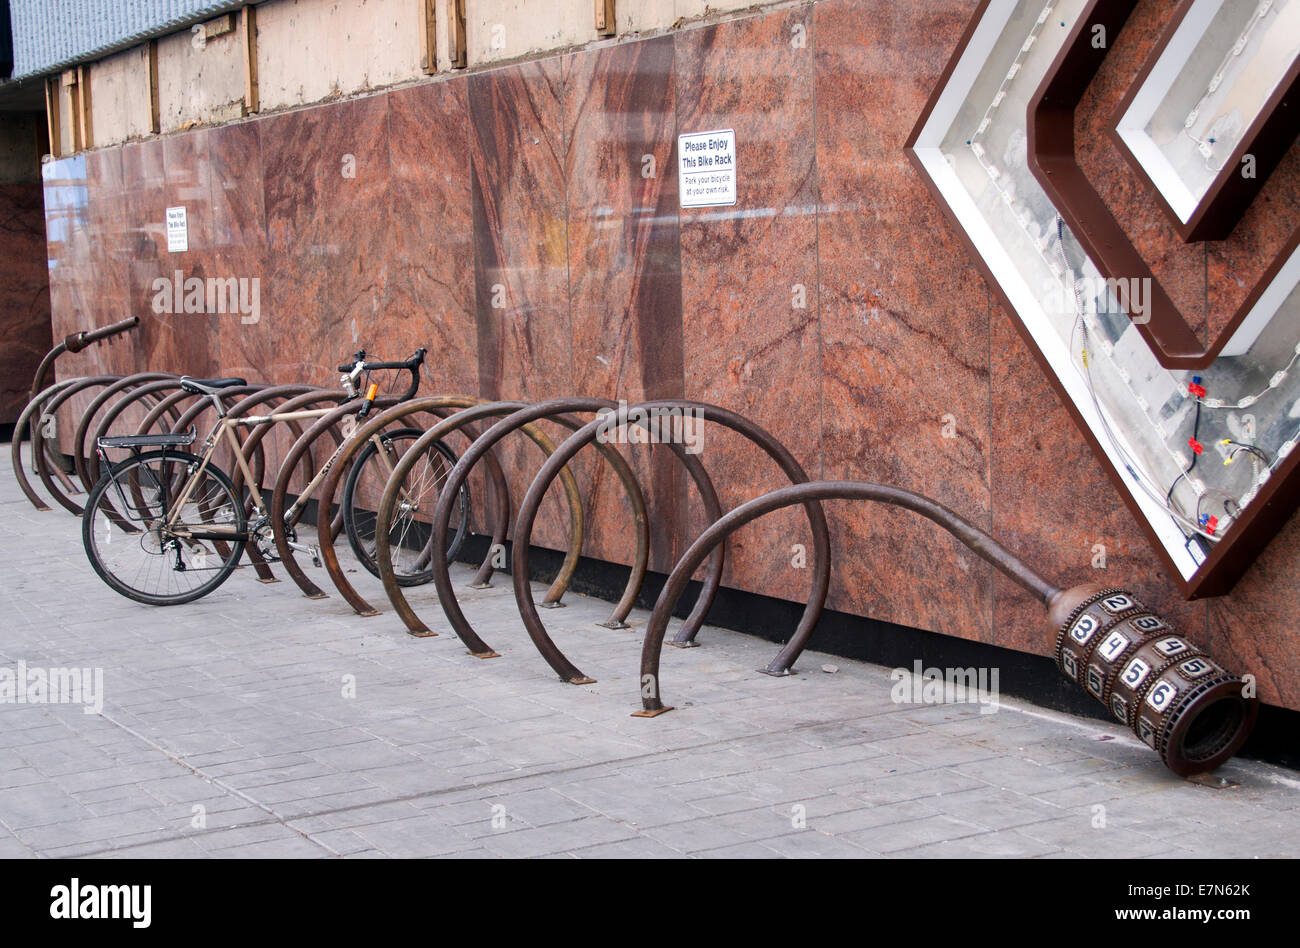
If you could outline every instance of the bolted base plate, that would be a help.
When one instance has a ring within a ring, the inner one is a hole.
[[[681,642],[670,640],[666,644],[676,648],[683,648],[681,649],[699,647],[699,643],[693,640]]]
[[[553,609],[565,608],[567,605],[560,601],[554,602],[544,602],[538,603],[540,608]]]
[[[468,584],[468,588],[475,589],[487,589],[494,588],[492,583],[472,583]]]
[[[418,630],[408,630],[408,634],[414,637],[436,637],[437,633],[425,628]]]
[[[761,673],[773,677],[785,677],[792,676],[796,674],[795,670],[789,669],[781,670],[764,667],[756,670]]]
[[[604,622],[595,623],[597,626],[609,629],[616,630],[631,628],[629,623],[618,621],[608,621]]]
[[[499,654],[492,651],[480,653],[469,652],[469,654],[476,658],[483,659],[489,659],[499,657]]]

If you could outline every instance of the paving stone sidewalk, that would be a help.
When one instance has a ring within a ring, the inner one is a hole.
[[[467,569],[456,577],[467,615],[501,657],[485,661],[470,657],[446,624],[430,587],[412,590],[412,603],[439,636],[422,640],[406,635],[371,576],[354,573],[357,587],[385,612],[371,619],[355,616],[340,597],[307,601],[289,581],[263,586],[245,569],[199,603],[162,609],[138,605],[113,593],[93,573],[81,548],[80,521],[60,509],[39,513],[20,495],[5,453],[0,472],[0,668],[101,668],[105,687],[102,714],[71,705],[0,703],[0,857],[61,856],[216,857],[565,857],[1294,856],[1300,853],[1300,774],[1250,761],[1233,761],[1218,772],[1233,784],[1224,790],[1178,780],[1122,728],[1048,712],[1005,697],[994,714],[969,704],[895,704],[887,668],[806,652],[795,676],[778,680],[753,671],[771,659],[773,644],[706,626],[697,649],[664,651],[663,695],[677,710],[654,719],[637,719],[639,642],[648,614],[635,612],[628,631],[599,628],[610,604],[570,595],[568,608],[542,613],[557,642],[597,684],[575,687],[558,681],[527,641],[506,578],[487,591],[466,589]]]

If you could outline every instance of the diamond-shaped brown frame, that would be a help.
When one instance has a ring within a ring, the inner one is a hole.
[[[1295,230],[1219,335],[1207,349],[1166,293],[1080,167],[1075,156],[1074,113],[1139,0],[1092,0],[1079,18],[1030,102],[1028,112],[1028,166],[1104,277],[1150,278],[1150,321],[1137,327],[1162,366],[1173,369],[1201,369],[1211,364],[1300,243],[1300,229]],[[981,0],[905,145],[905,151],[967,247],[992,290],[1002,302],[1058,395],[1186,599],[1227,594],[1300,505],[1300,450],[1290,453],[1191,577],[1185,579],[1038,346],[1006,294],[917,155],[914,147],[992,1]],[[1093,47],[1093,27],[1101,25],[1109,41],[1100,48]]]
[[[1159,59],[1198,0],[1182,0],[1156,47],[1115,110],[1108,130],[1111,140],[1137,176],[1148,185],[1175,232],[1186,242],[1222,240],[1229,235],[1296,138],[1300,128],[1295,119],[1294,108],[1300,93],[1300,58],[1294,61],[1243,135],[1202,199],[1197,204],[1185,223],[1151,178],[1148,170],[1131,150],[1119,132],[1119,126],[1142,86],[1146,83]],[[1239,172],[1247,155],[1254,159],[1255,174],[1249,177]]]

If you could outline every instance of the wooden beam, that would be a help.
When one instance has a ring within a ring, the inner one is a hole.
[[[419,8],[420,26],[420,41],[421,69],[426,74],[437,73],[436,16],[437,0],[415,0]]]
[[[202,24],[205,38],[209,40],[236,31],[236,21],[234,13],[228,13]]]
[[[61,156],[60,84],[57,77],[46,78],[45,86],[47,122],[50,153],[57,158]]]
[[[157,40],[150,40],[146,48],[146,66],[150,115],[150,132],[156,134],[161,131],[158,59]]]
[[[240,38],[244,69],[245,88],[243,106],[244,114],[256,113],[259,109],[255,7],[247,6],[240,9]]]
[[[467,66],[466,32],[465,10],[464,0],[447,0],[448,54],[450,62],[453,68],[463,68]]]
[[[94,147],[90,81],[91,67],[87,65],[77,67],[76,93],[78,101],[77,110],[82,148],[89,149]]]
[[[71,136],[71,151],[74,153],[83,149],[82,134],[82,124],[79,107],[79,98],[77,85],[78,69],[68,69],[63,71],[58,92],[61,101],[66,91],[68,113]]]
[[[605,36],[614,35],[616,31],[615,18],[615,0],[595,0],[595,27],[597,34]]]

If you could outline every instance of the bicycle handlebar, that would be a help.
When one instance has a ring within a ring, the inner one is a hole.
[[[411,384],[399,400],[406,401],[414,397],[420,384],[418,370],[424,362],[427,350],[421,346],[410,359],[398,362],[370,362],[365,360],[365,349],[357,352],[353,361],[348,364],[340,365],[338,371],[346,373],[351,373],[359,367],[363,370],[406,370],[411,372]]]

